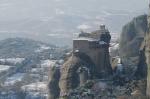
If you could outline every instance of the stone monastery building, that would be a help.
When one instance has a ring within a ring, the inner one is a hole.
[[[73,55],[75,55],[79,53],[84,53],[89,56],[94,63],[97,68],[100,72],[100,73],[104,73],[106,71],[110,70],[111,66],[110,67],[109,56],[109,45],[111,37],[110,33],[109,33],[108,29],[105,29],[105,25],[100,25],[100,30],[94,31],[90,33],[85,33],[83,32],[79,34],[78,38],[73,39]],[[105,67],[104,65],[105,63]]]

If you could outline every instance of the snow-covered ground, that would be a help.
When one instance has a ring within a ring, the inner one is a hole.
[[[46,93],[46,89],[47,83],[45,82],[36,82],[38,83],[33,83],[28,85],[22,86],[22,89],[26,92],[27,92],[28,97],[31,97],[31,99],[33,98],[34,99],[37,97],[40,97],[47,96]]]
[[[44,72],[43,68],[35,68],[31,69],[30,73],[34,74],[38,74],[42,72]]]
[[[42,69],[43,67],[47,67],[54,66],[56,61],[57,60],[44,60],[42,62],[41,60],[41,65]]]
[[[24,73],[17,73],[11,76],[12,77],[7,77],[5,81],[6,86],[8,84],[13,84],[18,81],[21,81],[24,76]]]
[[[36,82],[38,83],[33,83],[28,85],[22,86],[23,91],[24,90],[31,91],[39,90],[37,91],[44,90],[46,91],[46,87],[47,83],[45,82]]]
[[[7,71],[8,70],[12,67],[14,66],[2,65],[0,65],[0,73],[4,71]]]
[[[39,48],[34,51],[37,52],[42,52],[49,49],[54,49],[44,45]]]
[[[25,58],[7,58],[5,59],[0,59],[0,61],[4,62],[8,62],[16,64],[17,63],[22,63],[20,62],[24,61]]]
[[[109,47],[109,52],[111,52],[115,50],[119,49],[119,43],[111,43],[111,47]]]

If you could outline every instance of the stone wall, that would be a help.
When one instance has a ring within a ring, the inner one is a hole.
[[[109,32],[105,34],[106,33],[102,34],[100,33],[99,31],[99,34],[101,34],[101,36],[99,36],[99,39],[103,41],[101,42],[106,42],[106,44],[99,44],[99,40],[95,41],[90,41],[89,38],[83,36],[83,35],[81,36],[85,38],[74,39],[73,42],[73,52],[79,51],[77,52],[82,53],[84,53],[89,56],[94,63],[96,67],[96,68],[99,72],[102,75],[100,76],[105,75],[105,77],[108,73],[108,75],[112,73],[112,71],[110,71],[111,69],[109,58],[109,54],[108,47],[109,49],[109,44],[111,37],[109,33]],[[93,33],[98,33],[98,32],[92,32],[91,35],[93,34],[94,35]]]
[[[100,48],[90,48],[89,45],[90,47],[89,42],[88,40],[74,40],[73,51],[74,53],[77,49],[80,53],[84,53],[88,55],[95,64],[97,67],[97,69],[101,69],[98,67],[102,67],[104,64],[104,58],[105,54],[104,56],[105,52],[106,49],[102,47]]]

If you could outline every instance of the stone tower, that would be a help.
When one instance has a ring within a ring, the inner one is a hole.
[[[105,25],[103,24],[100,25],[100,30],[105,31]]]

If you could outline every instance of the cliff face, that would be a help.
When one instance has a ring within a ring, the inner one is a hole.
[[[139,52],[140,52],[139,55],[139,61],[137,66],[137,70],[135,74],[137,75],[135,76],[140,76],[144,78],[147,77],[147,66],[145,52],[146,41],[145,38],[141,45]]]
[[[49,79],[48,77],[49,80],[47,85],[48,99],[55,99],[59,98],[60,90],[60,89],[58,85],[60,77],[60,69],[54,66],[52,66],[51,68],[50,66],[49,73]]]
[[[59,69],[55,67],[51,67],[49,73],[49,81],[47,86],[48,98],[49,99],[56,99],[60,96],[66,94],[64,93],[68,93],[74,89],[80,86],[83,86],[86,82],[88,80],[94,77],[95,78],[99,76],[98,72],[95,67],[93,62],[92,62],[88,56],[83,53],[81,53],[76,57],[77,56],[72,56],[67,59],[64,63],[62,67]]]
[[[148,72],[147,75],[147,89],[146,93],[147,91],[147,96],[150,97],[150,30],[148,30],[148,32],[146,36],[146,43],[145,50],[146,62],[148,67],[147,72]],[[150,22],[150,21],[149,20],[149,22]]]
[[[148,72],[147,75],[147,89],[146,93],[149,98],[150,96],[150,9],[149,10],[148,23],[148,31],[145,38],[145,50],[146,62],[148,67],[147,72]],[[148,7],[150,8],[150,6]]]
[[[146,94],[149,98],[150,96],[150,26],[148,25],[148,29],[145,37],[143,42],[142,43],[140,51],[141,53],[140,58],[141,60],[140,61],[137,69],[140,74],[143,74],[143,77],[147,77],[147,85]],[[148,23],[149,25],[150,23],[150,18],[148,15]]]
[[[137,56],[139,55],[139,51],[141,44],[144,39],[145,34],[147,30],[147,15],[143,15],[139,16],[135,18],[130,22],[126,24],[123,28],[121,33],[119,46],[120,50],[120,56],[123,57],[128,57]]]
[[[149,16],[147,17],[147,21],[148,23],[146,35],[143,42],[142,42],[140,50],[140,57],[139,55],[140,59],[137,70],[138,70],[138,73],[142,74],[143,77],[147,77],[147,85],[146,94],[149,98],[150,96],[150,13],[149,11]],[[150,6],[149,7],[150,9]]]
[[[65,62],[61,68],[60,72],[61,76],[60,77],[59,86],[61,90],[60,91],[60,95],[63,95],[64,93],[68,93],[74,89],[80,86],[84,85],[85,82],[89,79],[91,74],[90,71],[91,70],[90,65],[92,65],[92,64],[88,62],[83,60],[79,57],[71,56],[73,57],[71,57]]]

